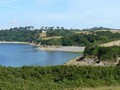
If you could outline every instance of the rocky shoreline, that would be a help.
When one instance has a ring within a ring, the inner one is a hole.
[[[79,56],[77,57],[76,57],[65,63],[64,65],[71,65],[84,66],[115,66],[120,62],[114,62],[102,61],[98,63],[96,63],[93,59],[87,58],[81,59],[79,58],[83,58]],[[120,58],[119,59],[120,61]]]

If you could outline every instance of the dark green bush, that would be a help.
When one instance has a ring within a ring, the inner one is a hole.
[[[4,90],[5,89],[10,90],[17,89],[15,90],[21,89],[25,89],[29,90],[30,89],[34,90],[43,89],[63,89],[67,88],[68,89],[72,88],[87,87],[92,87],[105,86],[116,85],[120,85],[120,68],[119,66],[115,67],[99,67],[81,66],[57,66],[43,67],[33,66],[29,67],[25,66],[20,68],[4,67],[1,66],[0,69],[0,88]]]

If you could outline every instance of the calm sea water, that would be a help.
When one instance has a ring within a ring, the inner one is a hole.
[[[82,55],[79,53],[68,52],[56,51],[47,51],[39,50],[35,47],[30,45],[14,44],[0,44],[0,65],[5,66],[20,67],[25,65],[26,66],[44,66],[55,65],[59,65],[64,63],[77,56]]]

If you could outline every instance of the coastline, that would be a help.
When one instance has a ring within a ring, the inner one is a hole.
[[[78,65],[79,62],[77,61],[80,57],[81,56],[76,56],[78,57],[73,58],[68,61],[63,64],[65,65]]]
[[[0,41],[0,44],[26,44],[34,46],[36,46],[36,49],[46,51],[59,51],[72,52],[81,53],[79,52],[84,52],[85,47],[71,46],[43,46],[38,44],[37,46],[35,43],[24,42],[14,41],[10,42],[12,41]],[[71,59],[63,64],[64,65],[79,65],[79,62],[77,61],[75,61],[81,57],[79,56],[76,57]]]
[[[61,51],[74,52],[83,52],[85,48],[85,47],[71,46],[44,46],[37,44],[39,45],[37,45],[34,43],[25,42],[13,41],[0,41],[0,44],[26,44],[30,45],[37,46],[37,48],[37,49],[47,51]]]
[[[43,47],[39,46],[41,47],[36,48],[40,50],[51,51],[61,51],[74,52],[83,52],[85,48],[85,47],[71,46],[57,46],[59,47],[55,46],[49,46]]]
[[[30,44],[28,42],[24,42],[12,41],[0,41],[0,44]]]

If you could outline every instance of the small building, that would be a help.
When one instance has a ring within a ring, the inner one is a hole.
[[[48,31],[42,30],[42,33],[46,33]]]

